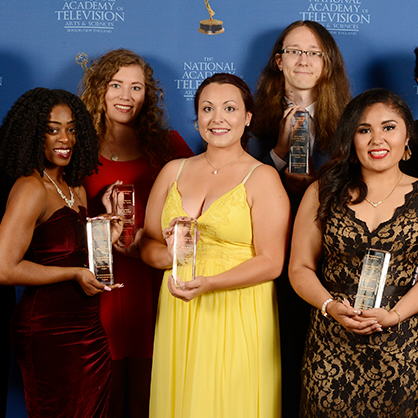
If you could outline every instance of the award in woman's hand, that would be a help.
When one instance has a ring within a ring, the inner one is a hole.
[[[292,119],[292,124],[290,134],[289,171],[289,173],[302,174],[309,174],[309,168],[308,164],[310,152],[310,131],[309,127],[310,117],[308,111],[297,111]]]
[[[106,219],[92,219],[87,222],[87,242],[88,246],[89,268],[97,278],[97,280],[107,285],[114,285],[113,267],[112,246],[111,237],[110,220]]]
[[[356,297],[354,307],[354,309],[360,310],[365,309],[379,308],[380,306],[391,256],[389,252],[373,249],[368,249],[363,261],[363,264]]]
[[[124,218],[123,230],[119,239],[119,245],[126,247],[130,245],[133,241],[135,236],[135,192],[134,185],[126,185],[122,184],[114,187],[112,192],[113,198],[113,212],[118,215],[120,215]]]
[[[172,274],[176,286],[180,286],[180,281],[189,281],[195,278],[196,255],[197,233],[197,221],[193,220],[177,220],[173,228],[173,237],[174,241],[173,246],[173,269]]]

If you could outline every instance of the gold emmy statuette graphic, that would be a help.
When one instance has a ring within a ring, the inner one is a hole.
[[[75,59],[76,63],[82,67],[85,72],[87,69],[87,65],[89,58],[87,54],[83,52],[79,52],[75,57]]]
[[[209,0],[205,0],[205,5],[209,13],[210,17],[210,19],[208,19],[200,21],[200,25],[199,32],[210,35],[220,34],[224,32],[223,23],[223,21],[213,19],[214,12],[209,4]]]

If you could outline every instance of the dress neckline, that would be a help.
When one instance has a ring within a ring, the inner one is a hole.
[[[84,220],[86,220],[87,212],[87,208],[82,205],[78,205],[79,211],[76,210],[65,205],[53,212],[49,218],[45,221],[38,225],[35,229],[39,228],[51,221],[62,211],[69,211],[69,213],[72,213],[76,215],[80,218]]]
[[[196,219],[200,219],[201,218],[213,207],[215,203],[224,198],[228,195],[231,194],[241,186],[243,186],[245,196],[246,197],[246,191],[245,185],[242,181],[233,188],[227,191],[220,196],[212,202],[204,212],[199,215]],[[183,203],[182,196],[177,186],[177,179],[173,184],[172,188],[178,195],[180,199],[181,203],[181,209],[187,217],[191,217],[185,210],[183,206]],[[248,207],[248,203],[246,198],[245,199],[245,201]]]
[[[413,187],[411,191],[404,195],[404,203],[401,205],[395,208],[393,215],[387,220],[382,222],[371,232],[366,222],[358,217],[353,209],[347,206],[348,211],[352,219],[353,219],[358,223],[363,226],[364,229],[367,234],[372,235],[376,234],[378,230],[382,229],[385,226],[391,223],[411,200],[412,196],[418,189],[418,179],[412,183]]]

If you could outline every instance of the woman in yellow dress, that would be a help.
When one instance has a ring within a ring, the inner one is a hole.
[[[207,144],[207,152],[191,158],[169,162],[162,170],[155,183],[148,202],[141,252],[144,261],[155,267],[166,269],[160,297],[157,319],[151,389],[150,416],[156,418],[258,418],[281,417],[280,384],[280,352],[277,305],[273,279],[279,276],[283,267],[289,233],[290,205],[279,176],[273,168],[260,163],[246,152],[247,135],[253,112],[253,101],[247,85],[238,77],[228,74],[215,74],[203,82],[196,93],[194,102],[200,133]],[[197,246],[196,279],[183,282],[176,288],[171,275],[173,222],[175,218],[197,219],[200,233]]]

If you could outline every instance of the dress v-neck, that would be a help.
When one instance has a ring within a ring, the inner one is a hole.
[[[363,226],[365,232],[369,235],[375,235],[380,229],[389,224],[398,216],[399,212],[403,210],[407,205],[411,198],[413,193],[418,189],[418,180],[412,183],[412,188],[413,187],[411,191],[404,195],[404,203],[396,208],[392,216],[387,220],[382,222],[372,231],[370,231],[369,227],[365,221],[356,216],[356,212],[351,208],[347,206],[350,215],[353,220]]]
[[[245,186],[243,182],[238,183],[235,187],[224,193],[212,202],[204,212],[199,215],[196,219],[200,219],[201,218],[213,207],[215,203],[222,199],[231,194],[241,186],[243,186],[245,195],[246,197],[246,191]],[[189,215],[184,208],[183,205],[182,195],[178,189],[177,185],[177,181],[175,181],[172,187],[178,195],[181,203],[181,209],[187,217],[191,217]],[[246,200],[247,204],[249,203]]]

